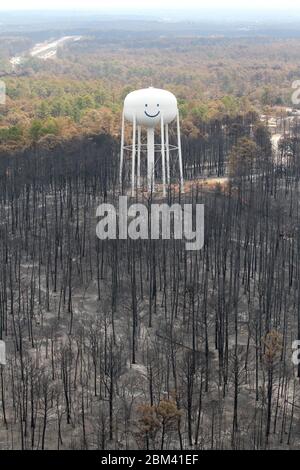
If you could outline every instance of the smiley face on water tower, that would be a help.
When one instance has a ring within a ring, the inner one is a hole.
[[[148,103],[145,103],[145,108],[147,108],[144,112],[146,116],[152,119],[155,119],[160,113],[160,112],[159,108],[155,114],[149,114],[148,107]],[[157,105],[157,108],[161,107],[160,106],[159,102]]]
[[[164,124],[168,124],[176,118],[177,114],[177,99],[173,94],[165,90],[150,87],[145,89],[137,90],[127,95],[124,102],[124,116],[126,120],[133,122],[135,116],[137,126],[138,125],[148,127],[154,127],[160,123],[163,118]]]

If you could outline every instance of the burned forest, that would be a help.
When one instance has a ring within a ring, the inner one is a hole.
[[[6,342],[7,362],[1,367],[0,394],[0,444],[2,449],[141,449],[152,450],[175,449],[246,449],[299,448],[300,370],[292,361],[292,343],[300,336],[300,311],[299,152],[300,130],[296,124],[280,145],[280,163],[275,161],[268,129],[259,123],[255,114],[202,124],[200,137],[183,136],[184,172],[187,181],[184,195],[172,184],[168,189],[167,202],[197,202],[205,205],[205,243],[201,251],[186,251],[181,240],[99,240],[96,236],[96,207],[101,202],[113,202],[118,196],[119,142],[107,134],[77,140],[72,148],[45,149],[40,144],[13,155],[2,154],[0,161],[1,260],[0,267],[0,338]],[[130,184],[125,170],[124,187]]]

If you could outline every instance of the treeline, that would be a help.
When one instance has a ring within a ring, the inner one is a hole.
[[[282,112],[284,106],[291,106],[292,82],[298,79],[297,58],[299,54],[299,39],[284,40],[279,39],[245,38],[236,39],[224,38],[156,38],[154,43],[135,42],[123,31],[118,32],[118,44],[103,41],[96,30],[95,34],[58,49],[57,59],[45,61],[28,57],[23,64],[3,73],[7,89],[7,105],[0,108],[0,145],[5,146],[21,146],[47,135],[60,135],[67,138],[78,135],[106,132],[116,135],[119,131],[123,100],[127,93],[137,88],[148,87],[151,83],[158,87],[169,89],[177,95],[184,129],[188,135],[198,133],[199,123],[231,118],[253,112],[271,115]],[[37,125],[41,129],[36,132]]]
[[[105,92],[109,84],[97,81],[85,83],[69,82],[63,79],[49,80],[17,78],[19,79],[7,80],[7,104],[1,108],[0,116],[2,127],[0,127],[0,145],[19,145],[37,141],[45,135],[56,135],[65,138],[71,138],[79,135],[92,134],[104,132],[114,135],[119,135],[123,99],[130,90],[130,86]],[[246,100],[239,100],[229,96],[205,104],[193,101],[189,102],[179,97],[179,105],[183,132],[188,136],[199,136],[199,127],[207,125],[212,120],[231,120],[240,114],[250,113],[251,107]],[[18,109],[22,104],[22,110]]]

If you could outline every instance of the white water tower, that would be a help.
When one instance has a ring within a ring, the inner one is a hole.
[[[155,187],[155,152],[161,153],[162,169],[163,196],[166,194],[166,183],[170,184],[170,151],[176,151],[179,162],[180,185],[183,192],[183,174],[179,114],[176,97],[168,91],[149,87],[149,88],[137,90],[130,93],[125,98],[123,111],[122,122],[120,166],[120,185],[122,185],[122,181],[124,158],[124,151],[128,149],[131,153],[132,163],[131,184],[132,182],[132,196],[134,196],[135,188],[141,186],[141,176],[140,171],[141,153],[145,152],[147,159],[147,176],[148,192],[154,191]],[[169,124],[176,120],[177,126],[177,146],[169,145]],[[125,121],[132,123],[132,145],[124,145]],[[147,142],[145,145],[141,143],[142,132],[145,128],[147,137]],[[155,131],[156,127],[160,133],[159,143],[155,144]]]

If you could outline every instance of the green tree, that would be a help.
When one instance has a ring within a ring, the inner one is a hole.
[[[35,142],[39,140],[42,137],[49,134],[56,135],[59,133],[59,127],[55,119],[51,118],[44,122],[40,120],[37,120],[37,119],[33,121],[29,130],[29,135],[31,139]]]
[[[19,126],[13,126],[9,128],[4,128],[0,129],[0,143],[15,142],[17,142],[21,140],[23,133],[23,129]]]
[[[39,106],[37,110],[37,117],[40,119],[44,119],[50,116],[50,110],[49,105],[46,101],[42,101],[42,102]]]

